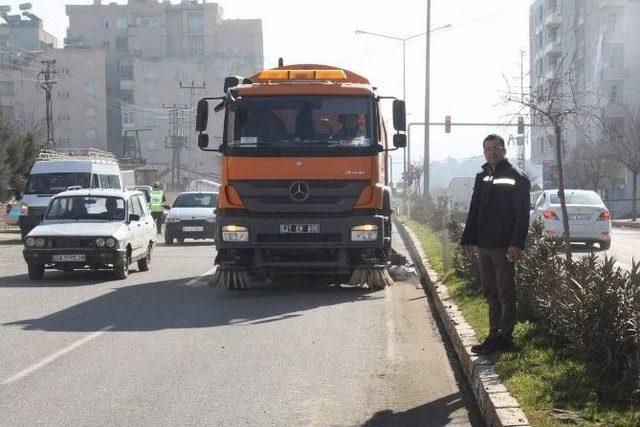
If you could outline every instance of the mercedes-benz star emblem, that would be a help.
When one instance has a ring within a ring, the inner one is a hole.
[[[294,201],[299,203],[303,202],[308,199],[310,193],[308,185],[302,181],[295,181],[290,187],[290,198]]]

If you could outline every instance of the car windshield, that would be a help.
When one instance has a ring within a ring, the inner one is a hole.
[[[240,99],[235,107],[230,113],[230,128],[226,134],[231,136],[229,145],[243,147],[271,146],[298,147],[316,146],[343,147],[367,147],[373,144],[372,98],[351,96],[291,96],[289,97],[248,97]]]
[[[67,197],[59,197],[53,199],[46,215],[46,219],[53,220],[65,219],[68,220],[92,220],[123,221],[125,218],[125,204],[124,199],[115,197],[87,196],[69,196]]]
[[[56,194],[60,192],[65,191],[70,187],[75,186],[79,186],[83,188],[89,188],[91,179],[91,173],[43,173],[41,174],[34,174],[29,176],[25,193],[28,194]]]
[[[567,204],[578,205],[602,205],[602,200],[596,193],[592,192],[576,191],[573,192],[569,190],[570,191],[565,191],[566,201]],[[550,203],[558,205],[561,203],[559,197],[557,193],[550,193]]]
[[[216,207],[218,198],[218,195],[215,193],[201,193],[199,194],[183,194],[179,195],[173,205],[173,207]]]

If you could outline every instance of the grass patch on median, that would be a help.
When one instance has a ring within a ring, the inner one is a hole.
[[[516,326],[514,333],[515,350],[499,355],[495,362],[496,370],[509,390],[522,406],[533,426],[560,426],[565,424],[620,426],[640,426],[640,410],[630,410],[629,396],[613,396],[617,386],[596,375],[592,369],[558,339],[531,321],[521,321]],[[404,218],[402,222],[416,234],[431,264],[449,291],[467,321],[474,329],[479,339],[484,339],[488,332],[488,311],[483,295],[456,276],[453,270],[444,271],[442,245],[438,236],[426,225]],[[619,405],[601,402],[605,400],[623,402]],[[562,416],[567,417],[566,421],[560,420]],[[561,413],[556,410],[566,411]]]

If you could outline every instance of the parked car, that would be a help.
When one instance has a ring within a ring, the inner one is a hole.
[[[183,243],[185,238],[202,239],[210,238],[215,240],[216,226],[215,228],[216,219],[215,210],[218,200],[218,192],[184,192],[179,194],[171,208],[167,214],[166,220],[165,237],[165,243],[171,245],[176,238],[179,243]]]
[[[136,185],[130,188],[133,190],[138,191],[139,191],[143,193],[148,204],[149,204],[151,199],[150,196],[152,188],[151,186],[145,185]]]
[[[127,277],[130,263],[137,262],[140,271],[147,271],[150,265],[155,233],[155,226],[143,194],[139,192],[97,189],[80,189],[61,192],[52,198],[42,222],[27,234],[23,254],[28,266],[29,277],[36,280],[42,279],[45,269],[57,269],[65,271],[88,268],[93,270],[106,268],[113,269],[116,278],[123,279]]]
[[[602,250],[608,250],[611,244],[611,229],[610,212],[596,192],[588,190],[571,190],[565,190],[568,215],[570,241],[575,242],[582,242],[592,246],[597,243]],[[539,220],[543,222],[545,235],[563,237],[562,213],[558,189],[543,191],[538,197],[532,208],[531,215],[531,220]]]

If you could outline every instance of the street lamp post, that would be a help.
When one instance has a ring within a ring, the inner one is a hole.
[[[432,30],[430,28],[430,20],[428,24],[427,32],[424,32],[406,37],[403,38],[394,36],[371,32],[356,29],[355,34],[362,34],[380,37],[394,40],[402,42],[403,66],[403,99],[406,103],[406,42],[415,38],[427,35],[427,44],[429,43],[430,37],[430,33],[439,30],[451,27],[453,24],[447,24],[436,28]],[[403,168],[406,176],[408,169],[408,163],[409,161],[406,147],[404,151]]]
[[[423,181],[423,190],[425,196],[429,196],[430,192],[430,169],[429,165],[430,159],[430,143],[429,139],[430,121],[430,43],[431,21],[431,0],[427,0],[426,39],[426,56],[425,79],[425,113],[424,124],[425,134],[424,138]]]

